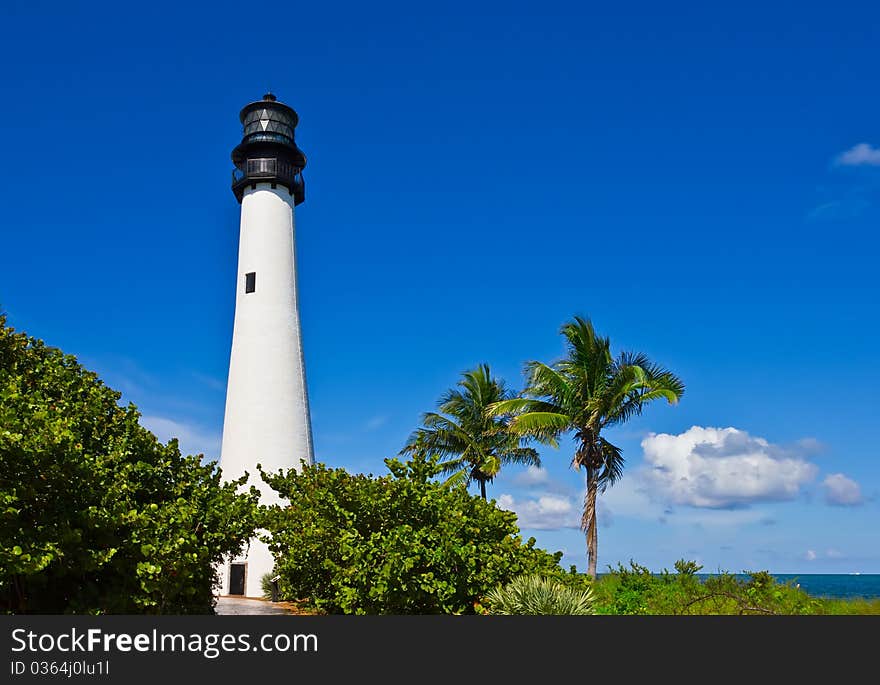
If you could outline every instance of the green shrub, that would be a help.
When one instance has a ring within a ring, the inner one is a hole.
[[[594,586],[597,613],[610,614],[655,614],[672,615],[695,614],[801,614],[816,613],[819,602],[789,583],[780,583],[766,571],[753,572],[742,578],[729,573],[722,573],[702,579],[697,575],[702,568],[694,562],[681,560],[675,563],[675,574],[665,570],[658,574],[653,574],[646,568],[632,561],[629,568],[620,565],[600,577]]]
[[[641,566],[631,561],[629,570],[619,564],[616,571],[609,569],[609,573],[600,577],[594,587],[597,598],[597,613],[621,615],[644,614],[650,613],[648,601],[655,583],[655,579],[647,568]]]
[[[494,503],[469,495],[463,486],[447,486],[431,480],[439,471],[436,459],[415,458],[411,461],[385,460],[391,474],[380,478],[317,465],[263,477],[290,505],[270,507],[266,523],[284,597],[306,600],[314,607],[330,613],[386,614],[474,613],[475,603],[489,591],[523,573],[561,574],[558,564],[561,553],[552,555],[534,546],[534,539],[522,543],[514,514],[497,508]]]
[[[590,589],[578,590],[569,586],[557,579],[533,575],[517,577],[505,586],[497,588],[488,594],[485,603],[490,614],[511,615],[591,615],[595,613],[593,609],[593,595]]]
[[[225,555],[237,552],[255,529],[257,493],[236,494],[237,483],[222,484],[214,465],[203,465],[199,456],[182,456],[174,439],[165,446],[139,424],[135,406],[119,407],[120,394],[106,387],[95,374],[84,369],[76,359],[6,326],[0,315],[0,613],[212,613],[215,566]]]

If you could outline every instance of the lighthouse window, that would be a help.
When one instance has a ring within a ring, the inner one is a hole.
[[[246,274],[246,284],[245,282],[246,289],[246,293],[250,293],[255,292],[256,286],[256,272],[250,272]]]

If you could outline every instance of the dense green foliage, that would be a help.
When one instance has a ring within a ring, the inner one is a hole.
[[[793,584],[779,582],[766,571],[753,572],[742,576],[724,573],[703,577],[697,576],[702,567],[692,562],[682,560],[675,563],[675,572],[664,571],[654,575],[646,568],[631,561],[629,568],[622,566],[603,575],[593,584],[596,612],[600,614],[725,615],[793,615],[835,613],[858,613],[859,603],[818,599],[810,596]],[[827,610],[835,606],[836,612]]]
[[[596,497],[622,476],[624,462],[621,449],[601,436],[604,429],[622,424],[640,413],[648,403],[662,399],[675,404],[684,393],[684,385],[675,375],[653,362],[645,354],[624,352],[615,357],[610,353],[610,339],[598,335],[588,319],[577,317],[563,325],[561,331],[566,341],[567,355],[552,365],[531,361],[526,364],[527,385],[520,398],[496,402],[488,411],[494,415],[514,414],[508,426],[513,433],[554,445],[563,433],[571,433],[576,444],[571,466],[585,471],[587,487],[581,523],[586,536],[589,575],[596,577],[598,539]]]
[[[0,611],[19,613],[211,613],[215,563],[241,547],[255,529],[256,490],[246,495],[236,494],[236,483],[222,484],[213,465],[202,465],[199,456],[182,456],[174,439],[165,446],[138,424],[139,414],[134,406],[119,407],[120,394],[106,387],[95,374],[84,369],[76,359],[6,326],[5,317],[0,316]]]
[[[475,602],[489,591],[521,574],[558,572],[559,553],[552,555],[534,546],[534,538],[523,544],[512,513],[497,508],[495,504],[470,495],[462,485],[446,485],[433,480],[440,470],[437,458],[414,457],[411,461],[385,460],[391,474],[381,477],[351,473],[319,464],[276,474],[264,474],[264,478],[290,505],[270,507],[266,520],[283,598],[309,601],[312,606],[329,613],[396,614],[473,613]]]
[[[439,455],[442,467],[440,473],[449,476],[449,482],[478,482],[482,497],[486,500],[486,484],[495,478],[504,464],[541,465],[536,449],[525,446],[523,437],[513,434],[509,428],[509,417],[493,416],[488,413],[488,407],[503,400],[512,399],[513,393],[507,390],[503,381],[492,376],[488,365],[483,364],[474,369],[463,373],[457,387],[446,392],[438,403],[439,413],[429,412],[423,415],[423,426],[413,432],[400,454]]]
[[[590,588],[576,588],[564,583],[557,578],[545,577],[537,575],[527,575],[516,578],[505,586],[497,588],[488,593],[483,603],[490,614],[507,615],[590,615],[595,613],[593,606],[593,594]]]

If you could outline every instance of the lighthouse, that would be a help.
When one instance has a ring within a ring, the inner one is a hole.
[[[249,472],[249,482],[260,490],[262,504],[277,504],[279,496],[260,479],[256,465],[271,473],[313,463],[313,450],[298,301],[295,238],[295,207],[304,201],[303,169],[307,161],[295,142],[298,113],[268,92],[263,99],[246,105],[240,113],[244,137],[232,153],[233,169],[232,190],[241,207],[235,308],[220,461],[224,481],[236,479]],[[264,543],[254,538],[240,557],[227,560],[220,572],[221,594],[261,597],[261,577],[273,569],[272,555]]]

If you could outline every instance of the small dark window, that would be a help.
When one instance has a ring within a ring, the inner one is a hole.
[[[255,292],[256,286],[256,272],[250,272],[246,274],[246,293],[250,293]]]

